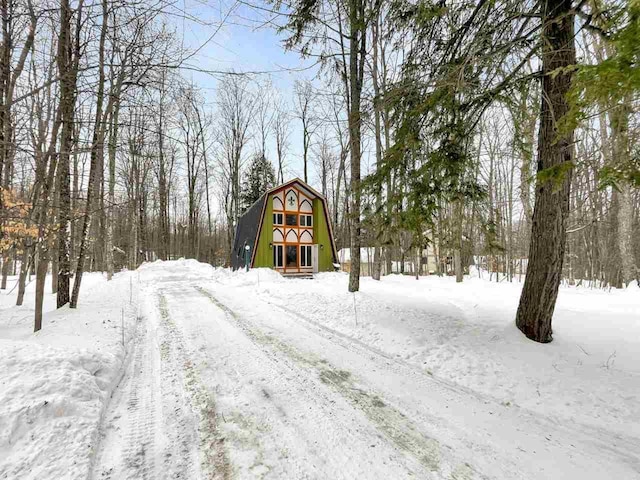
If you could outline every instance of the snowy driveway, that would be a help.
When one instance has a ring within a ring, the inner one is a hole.
[[[102,439],[96,456],[93,478],[155,478],[393,479],[416,478],[471,479],[612,478],[631,479],[640,477],[637,440],[579,424],[559,424],[528,410],[502,405],[490,397],[434,377],[408,363],[341,334],[304,316],[304,305],[277,305],[229,286],[205,280],[187,264],[151,265],[141,271],[141,309],[128,369],[111,402],[102,427]]]

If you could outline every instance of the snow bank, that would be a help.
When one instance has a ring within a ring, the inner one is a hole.
[[[369,278],[361,278],[361,291],[354,295],[347,291],[348,275],[343,273],[317,274],[313,280],[287,280],[286,288],[263,278],[260,284],[248,282],[242,285],[229,278],[229,284],[242,289],[236,294],[256,296],[273,305],[291,306],[304,305],[301,309],[293,307],[301,317],[322,324],[421,368],[431,374],[491,396],[505,405],[516,405],[555,419],[576,422],[640,437],[640,294],[627,290],[609,291],[571,287],[561,287],[554,317],[554,342],[544,345],[527,340],[515,327],[514,320],[522,285],[505,281],[498,283],[475,277],[457,285],[452,277],[421,277],[419,281],[407,276],[390,275],[377,282]]]
[[[86,478],[90,469],[102,415],[113,390],[120,378],[124,356],[122,341],[122,319],[125,318],[125,341],[129,339],[136,308],[137,290],[131,273],[123,273],[108,283],[100,274],[88,274],[84,277],[79,307],[73,311],[67,307],[55,311],[55,295],[46,294],[43,330],[32,334],[34,285],[30,283],[23,307],[8,306],[15,301],[15,293],[2,292],[0,307],[0,478],[33,479],[56,478],[75,479]]]
[[[280,273],[268,268],[262,268],[250,269],[248,273],[244,268],[234,271],[229,268],[216,268],[210,278],[215,282],[231,286],[249,286],[254,285],[258,286],[261,282],[274,283],[279,283],[289,280],[284,278]]]
[[[0,478],[82,478],[86,476],[103,406],[114,386],[121,360],[116,356],[87,350],[55,348],[30,342],[0,341],[0,383],[3,387],[0,396],[0,456],[3,460],[0,464]]]
[[[152,276],[158,279],[171,280],[172,278],[179,279],[196,280],[204,278],[210,278],[215,268],[208,264],[199,262],[193,259],[187,259],[181,258],[181,259],[170,261],[157,260],[153,262],[145,263],[138,268],[137,272],[142,275]]]

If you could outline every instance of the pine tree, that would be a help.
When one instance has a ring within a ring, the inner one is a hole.
[[[241,200],[243,213],[267,191],[275,185],[275,171],[270,161],[261,153],[255,156],[249,168],[242,186]]]

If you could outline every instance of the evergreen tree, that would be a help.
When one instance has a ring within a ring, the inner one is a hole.
[[[269,189],[275,186],[275,171],[270,161],[260,152],[254,158],[249,168],[242,186],[241,199],[243,213]]]
[[[592,24],[603,42],[609,57],[595,65],[575,65],[575,78],[568,96],[570,104],[570,111],[563,119],[563,130],[575,128],[591,116],[589,109],[594,104],[608,110],[612,118],[613,136],[617,134],[616,129],[628,129],[626,118],[633,112],[632,97],[640,92],[640,17],[640,0],[632,0],[627,3],[609,5],[604,9],[593,14]],[[617,156],[615,164],[606,165],[600,173],[601,187],[611,186],[618,189],[620,182],[628,182],[632,187],[640,188],[640,155],[636,151]]]

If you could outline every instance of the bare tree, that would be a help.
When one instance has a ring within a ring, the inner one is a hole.
[[[221,182],[228,186],[229,194],[224,196],[223,203],[227,224],[227,241],[230,247],[233,242],[233,236],[241,208],[240,189],[241,170],[244,162],[243,151],[249,140],[249,129],[255,109],[255,96],[249,89],[249,83],[247,79],[241,76],[234,75],[223,79],[218,90],[218,133],[221,157],[219,162]]]
[[[314,114],[314,92],[313,87],[310,81],[296,81],[294,89],[295,93],[296,114],[302,125],[302,138],[303,142],[302,146],[303,162],[303,180],[308,183],[308,156],[311,145],[313,135],[317,125],[317,120]]]
[[[284,182],[284,171],[286,167],[286,156],[289,150],[290,122],[290,114],[287,109],[287,106],[281,98],[276,103],[274,107],[273,127],[276,145],[277,166],[277,174],[276,178],[277,182],[282,183]]]

